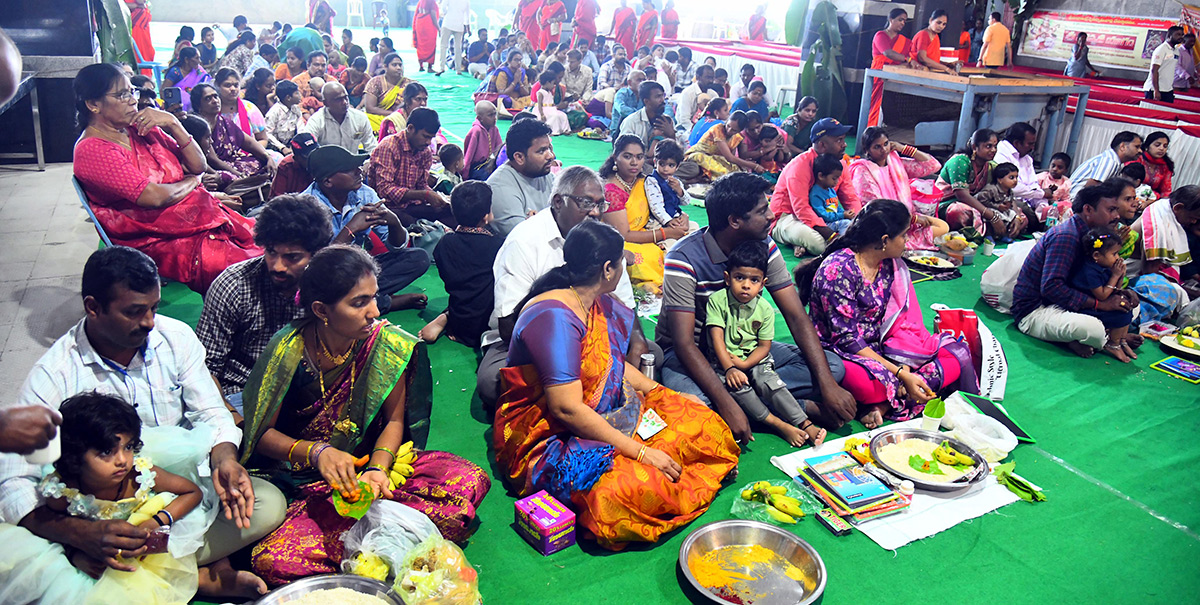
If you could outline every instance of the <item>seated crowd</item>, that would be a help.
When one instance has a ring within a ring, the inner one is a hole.
[[[772,115],[765,85],[748,64],[730,89],[727,73],[679,48],[608,46],[603,36],[548,45],[539,57],[521,32],[488,42],[486,29],[455,59],[483,81],[473,96],[476,119],[466,133],[446,133],[422,83],[409,80],[389,38],[373,41],[371,61],[346,30],[339,48],[309,25],[257,46],[245,20],[222,60],[181,41],[164,83],[185,93],[160,105],[150,81],[107,63],[82,68],[73,83],[81,132],[73,171],[112,246],[93,253],[82,272],[83,317],[39,360],[0,423],[7,452],[0,459],[0,532],[9,546],[0,561],[35,560],[36,565],[0,565],[0,600],[82,602],[105,595],[142,602],[204,595],[253,597],[298,578],[340,570],[342,535],[354,522],[333,512],[330,498],[366,489],[426,513],[448,540],[465,541],[478,526],[475,512],[492,485],[489,471],[452,453],[428,450],[433,384],[428,349],[442,336],[478,351],[477,393],[493,420],[494,467],[520,496],[545,489],[577,512],[582,535],[613,551],[659,538],[704,514],[757,430],[769,429],[794,446],[817,443],[852,419],[869,428],[916,416],[936,396],[980,389],[970,352],[961,342],[926,329],[904,252],[934,249],[949,231],[1003,242],[1041,231],[1012,286],[1012,313],[1020,332],[1088,356],[1099,349],[1127,363],[1141,343],[1132,322],[1164,318],[1195,295],[1189,238],[1200,236],[1200,186],[1173,187],[1167,135],[1120,132],[1105,153],[1078,164],[1059,153],[1042,174],[1033,169],[1037,130],[1021,122],[1000,133],[981,128],[945,163],[873,126],[861,132],[856,159],[845,154],[849,127],[819,115],[815,99],[803,98],[785,120]],[[611,131],[612,151],[600,166],[561,166],[551,137],[587,127]],[[435,265],[450,300],[415,336],[382,315],[428,305],[426,295],[401,292]],[[162,278],[180,282],[205,297],[197,329],[157,313]],[[51,473],[16,456],[45,442],[35,428],[61,422],[63,456]],[[409,441],[417,450],[412,480],[395,486],[386,471]],[[705,228],[688,219],[689,186],[704,182]],[[644,332],[638,311],[645,297],[662,298],[655,334]],[[649,409],[673,428],[642,439],[635,429]],[[136,517],[142,505],[163,492],[175,498],[147,519]],[[173,526],[168,558],[152,546],[153,529]],[[811,259],[789,272],[781,245]],[[795,345],[775,338],[777,308]],[[434,62],[421,39],[422,69]],[[154,598],[130,592],[158,585]],[[651,357],[659,377],[640,371]],[[502,137],[496,119],[513,120]]]

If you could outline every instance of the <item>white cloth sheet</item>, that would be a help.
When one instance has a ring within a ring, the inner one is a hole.
[[[975,518],[1018,500],[1017,496],[989,475],[985,481],[965,491],[949,492],[932,492],[917,490],[909,507],[903,512],[858,524],[857,528],[884,549],[894,550],[911,542],[934,535],[967,520]],[[854,437],[870,440],[870,436],[883,430],[899,427],[920,428],[920,418],[826,442],[817,448],[806,448],[784,456],[771,457],[771,463],[793,479],[797,477],[797,468],[803,465],[805,459],[842,450],[847,439]]]

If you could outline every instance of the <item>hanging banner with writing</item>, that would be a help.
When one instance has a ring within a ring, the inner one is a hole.
[[[1093,65],[1131,69],[1146,70],[1155,48],[1165,40],[1167,29],[1179,21],[1164,18],[1134,17],[1063,11],[1035,11],[1029,21],[1019,51],[1021,55],[1066,62],[1071,56],[1078,33],[1086,33],[1090,60]]]

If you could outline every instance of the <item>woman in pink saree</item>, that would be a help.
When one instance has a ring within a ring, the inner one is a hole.
[[[908,209],[898,201],[879,199],[866,205],[845,233],[831,244],[818,264],[814,261],[798,271],[797,282],[810,306],[810,313],[823,347],[843,358],[846,371],[842,384],[859,402],[858,419],[868,428],[878,427],[884,419],[903,420],[918,416],[932,397],[957,390],[978,394],[978,381],[967,345],[946,334],[931,334],[925,327],[908,269],[901,259],[911,219]]]
[[[935,173],[942,167],[938,160],[914,147],[891,141],[882,127],[869,127],[861,135],[858,149],[865,150],[865,155],[849,165],[851,181],[858,192],[863,204],[879,198],[899,201],[907,207],[913,218],[907,236],[907,250],[936,250],[934,239],[947,233],[949,228],[946,222],[936,217],[940,193],[932,187],[933,181],[922,181],[929,186],[929,195],[922,194],[915,180]]]
[[[87,66],[77,74],[74,84],[79,121],[86,126],[74,149],[74,172],[97,219],[114,244],[128,246],[143,251],[155,260],[163,277],[182,282],[202,295],[214,279],[229,265],[262,255],[263,251],[253,243],[253,220],[240,216],[222,204],[201,185],[198,175],[206,170],[206,162],[199,146],[172,114],[152,108],[137,110],[137,98],[127,76],[113,64],[102,63]]]

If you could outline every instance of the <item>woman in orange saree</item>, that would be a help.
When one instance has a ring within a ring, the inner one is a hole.
[[[558,43],[561,35],[562,23],[567,20],[567,10],[562,0],[546,0],[538,12],[538,20],[540,27],[539,50],[544,50],[550,42]]]
[[[543,0],[520,0],[517,7],[515,17],[517,24],[517,29],[525,33],[533,48],[538,49],[544,49],[545,45],[540,42],[541,26],[538,20],[539,12],[543,5]]]
[[[749,19],[748,26],[748,39],[751,41],[766,41],[767,21],[764,15],[765,9],[765,5],[760,5]]]
[[[626,49],[628,56],[633,56],[637,48],[634,44],[637,24],[637,16],[634,10],[626,6],[626,0],[621,0],[621,6],[615,11],[611,30],[608,37],[614,40]]]
[[[706,510],[729,473],[736,467],[740,450],[722,419],[694,398],[674,392],[645,377],[624,359],[637,316],[608,294],[615,289],[622,271],[623,239],[613,227],[594,221],[584,221],[571,230],[564,245],[565,265],[556,268],[535,283],[514,329],[506,367],[501,372],[503,389],[494,423],[494,446],[500,468],[522,496],[544,489],[573,509],[584,534],[610,550],[620,550],[632,542],[655,542],[664,534],[691,522]],[[654,410],[667,427],[645,439],[635,432],[646,410]]]
[[[658,12],[655,8],[652,0],[643,0],[643,12],[638,20],[636,38],[634,49],[629,49],[632,54],[637,48],[653,46],[655,40],[658,34],[660,22]]]
[[[908,20],[908,13],[903,9],[897,8],[890,11],[888,25],[886,29],[876,33],[873,39],[872,48],[873,57],[871,69],[881,69],[886,65],[912,64],[912,60],[908,57],[909,41],[901,32]],[[874,80],[871,92],[871,103],[869,111],[867,125],[876,126],[880,124],[882,119],[881,107],[883,92],[883,82],[879,80]]]
[[[435,0],[421,0],[418,4],[413,24],[413,44],[417,52],[419,68],[422,72],[427,64],[431,70],[435,61],[439,32],[439,10]]]

